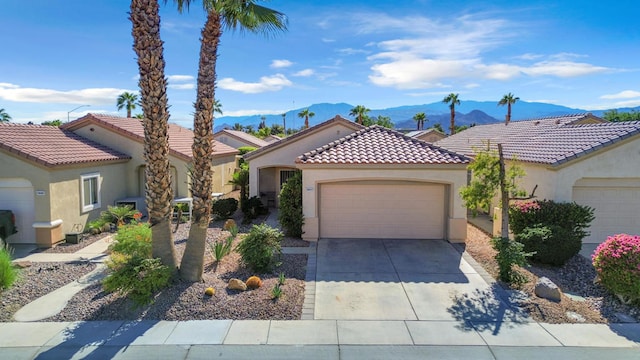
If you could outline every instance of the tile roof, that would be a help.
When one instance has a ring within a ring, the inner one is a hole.
[[[429,128],[431,129],[423,130],[416,130],[408,132],[404,135],[406,135],[410,137],[418,137],[426,134],[435,133],[439,134],[443,136],[445,136],[447,135],[433,128]]]
[[[401,133],[376,125],[361,130],[302,155],[296,159],[296,163],[307,164],[467,164],[470,159],[464,156],[443,149],[420,140],[409,137]]]
[[[450,150],[472,155],[473,148],[486,147],[487,139],[492,146],[502,142],[505,156],[514,157],[521,161],[554,165],[558,165],[640,133],[640,122],[598,122],[600,119],[587,114],[518,121],[514,121],[506,125],[502,123],[476,126],[449,137],[436,142],[437,145]]]
[[[245,160],[249,160],[255,157],[292,143],[302,138],[310,135],[322,129],[337,123],[340,123],[355,130],[359,130],[364,128],[364,126],[349,120],[345,119],[338,115],[335,116],[335,117],[286,137],[278,141],[274,141],[263,147],[244,155]]]
[[[214,134],[214,137],[222,133],[224,133],[239,140],[247,143],[254,147],[258,147],[259,148],[265,146],[269,144],[269,142],[252,135],[243,131],[240,131],[228,129],[224,129]]]
[[[90,113],[69,123],[65,124],[61,127],[72,131],[87,125],[89,123],[94,123],[131,138],[139,142],[144,142],[144,129],[142,123],[139,119],[113,116],[109,115]],[[172,155],[180,157],[188,161],[192,159],[192,155],[193,131],[175,124],[170,124],[168,129],[170,152]],[[224,156],[238,153],[238,150],[214,140],[214,156]]]
[[[74,133],[54,126],[34,125],[11,123],[0,123],[0,149],[31,161],[46,167],[54,167],[67,165],[84,164],[119,161],[131,159],[131,157],[101,144],[92,141]]]

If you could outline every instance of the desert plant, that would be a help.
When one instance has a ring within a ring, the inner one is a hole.
[[[209,243],[210,250],[212,253],[216,261],[219,262],[227,255],[231,252],[232,248],[232,243],[235,237],[230,236],[224,241],[216,241],[213,243]]]
[[[102,232],[105,225],[109,223],[106,219],[103,219],[102,217],[89,222],[88,222],[86,226],[85,231],[86,232],[94,234],[98,234]]]
[[[6,289],[12,286],[15,281],[17,277],[17,270],[13,267],[10,251],[4,248],[0,248],[0,289]]]
[[[536,252],[532,259],[536,262],[560,266],[580,251],[583,238],[588,235],[587,229],[594,218],[592,208],[574,203],[557,203],[551,200],[537,200],[532,202],[516,203],[509,207],[509,221],[516,240],[524,244],[524,252]]]
[[[119,227],[114,243],[109,246],[110,251],[120,253],[132,258],[136,257],[141,258],[150,258],[152,253],[151,234],[151,230],[148,223],[140,223],[138,224],[129,224]]]
[[[133,206],[129,205],[124,205],[122,206],[108,206],[108,210],[101,212],[101,219],[106,222],[117,224],[119,226],[123,225],[127,221],[134,219],[134,216],[139,213],[138,211],[133,209]]]
[[[230,237],[234,238],[238,235],[239,231],[239,228],[235,224],[232,226],[228,227],[228,231],[230,232]]]
[[[254,219],[261,215],[264,215],[268,213],[268,209],[264,205],[261,200],[257,195],[246,200],[242,207],[242,211],[244,215],[244,221],[249,221]]]
[[[289,178],[285,184],[284,184],[280,194],[280,204],[279,208],[278,219],[286,235],[293,237],[300,238],[303,232],[302,228],[304,223],[304,218],[302,208],[302,175],[301,171],[296,171],[294,175]]]
[[[281,273],[280,271],[278,279],[278,284],[283,285],[284,285],[285,281],[285,275],[282,271]]]
[[[118,292],[125,295],[133,301],[136,305],[140,306],[148,304],[153,302],[153,294],[157,292],[168,285],[173,271],[161,263],[160,259],[144,259],[136,257],[122,262],[106,262],[112,272],[103,281],[103,287],[106,292]]]
[[[527,257],[531,256],[531,253],[526,253],[524,250],[524,245],[516,241],[501,237],[496,237],[491,240],[493,248],[497,251],[496,258],[495,256],[499,269],[499,276],[500,280],[511,284],[518,285],[525,283],[527,280],[525,276],[517,271],[514,266],[527,266]]]
[[[279,283],[276,283],[272,289],[271,291],[272,297],[272,299],[276,300],[280,298],[282,295],[283,291]]]
[[[240,253],[243,263],[254,271],[260,273],[271,271],[273,267],[279,265],[278,260],[281,250],[280,240],[282,239],[283,235],[280,231],[265,224],[254,225],[247,236],[237,245],[236,250]]]
[[[640,303],[640,235],[617,234],[613,236],[608,237],[607,240],[599,245],[592,256],[592,261],[602,285],[611,292],[620,298],[621,302],[628,303],[634,302]]]
[[[212,205],[212,214],[218,219],[227,219],[231,217],[237,211],[238,207],[238,201],[233,198],[227,198],[214,201]]]

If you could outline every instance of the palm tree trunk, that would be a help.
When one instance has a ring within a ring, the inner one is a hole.
[[[202,34],[199,67],[197,84],[197,97],[195,105],[194,124],[194,142],[192,147],[194,163],[191,187],[193,202],[192,224],[190,229],[189,236],[181,263],[181,277],[188,281],[201,281],[203,272],[207,230],[210,220],[212,201],[212,185],[213,171],[212,167],[213,155],[213,113],[216,75],[215,70],[219,40],[222,34],[220,26],[220,15],[212,9],[208,15]]]
[[[162,263],[172,269],[176,269],[177,265],[170,224],[172,193],[169,158],[168,127],[169,112],[166,92],[167,82],[164,74],[163,43],[160,37],[160,19],[158,2],[154,0],[131,0],[130,19],[132,23],[133,47],[136,53],[140,75],[139,84],[141,95],[141,100],[144,116],[143,122],[145,139],[144,146],[146,185],[146,201],[152,232],[152,256],[161,259]]]
[[[451,109],[450,118],[450,135],[454,135],[455,133],[455,107],[452,105],[450,109]]]
[[[508,106],[508,110],[506,120],[506,124],[508,125],[511,119],[511,104],[509,101],[507,105]]]
[[[129,107],[127,107],[127,118],[131,118],[131,108]]]

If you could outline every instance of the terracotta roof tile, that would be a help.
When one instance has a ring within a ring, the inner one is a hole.
[[[412,138],[390,129],[374,125],[349,135],[312,151],[306,153],[296,159],[296,163],[309,164],[465,164],[469,162],[468,157],[451,152],[417,139]]]
[[[74,133],[54,126],[32,125],[9,123],[0,123],[0,149],[47,167],[52,167],[77,164],[127,160],[131,157],[98,143],[92,141]]]
[[[250,144],[254,147],[260,148],[269,144],[269,142],[247,133],[246,132],[228,129],[224,129],[213,135],[216,136],[222,133],[226,133],[228,135]]]
[[[141,120],[133,118],[118,117],[109,115],[90,113],[82,117],[69,123],[62,125],[64,129],[74,130],[92,122],[100,125],[134,139],[139,142],[144,142],[144,130]],[[192,160],[192,152],[191,148],[193,141],[193,131],[175,124],[169,124],[169,128],[168,132],[169,136],[170,153],[174,155],[188,160]],[[238,150],[214,140],[214,156],[224,156],[238,153]]]
[[[506,157],[515,157],[521,161],[545,164],[558,165],[632,136],[640,134],[640,122],[623,122],[611,123],[607,122],[581,123],[581,120],[587,119],[585,114],[568,116],[518,121],[513,122],[506,126],[502,123],[476,126],[449,137],[436,142],[436,145],[452,150],[469,154],[473,153],[473,147],[486,147],[486,141],[490,139],[490,143],[493,147],[498,143],[502,143]]]

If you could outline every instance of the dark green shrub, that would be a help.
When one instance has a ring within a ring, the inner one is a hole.
[[[133,206],[129,205],[125,205],[121,206],[108,206],[108,210],[101,212],[101,219],[106,222],[116,224],[119,226],[124,224],[129,221],[133,220],[139,213],[139,211],[133,209]]]
[[[98,218],[88,223],[85,229],[85,233],[86,232],[94,234],[98,234],[102,232],[105,224],[107,224],[110,222],[107,220],[102,218]]]
[[[619,297],[622,302],[629,303],[635,302],[640,304],[640,236],[636,235],[618,234],[607,238],[605,242],[601,243],[595,251],[592,257],[593,263],[601,283],[606,288],[611,292]]]
[[[130,224],[119,227],[114,243],[110,247],[110,251],[120,253],[129,257],[150,258],[152,253],[151,236],[152,231],[148,223],[141,223],[137,224]]]
[[[268,213],[268,209],[264,205],[259,197],[255,196],[246,200],[242,207],[242,211],[244,215],[244,220],[249,221],[256,218],[261,215],[264,215]]]
[[[526,277],[513,268],[514,265],[521,266],[527,266],[527,257],[531,256],[531,253],[524,252],[524,245],[516,241],[511,240],[507,238],[494,237],[491,242],[493,247],[497,252],[496,257],[495,257],[499,267],[499,276],[500,280],[511,284],[518,285],[525,283],[527,281]]]
[[[560,266],[580,251],[583,238],[589,234],[586,230],[594,218],[592,208],[574,203],[559,203],[549,200],[513,204],[509,209],[509,221],[516,240],[524,244],[524,251],[529,252],[536,252],[532,259],[536,262]]]
[[[237,211],[238,207],[238,201],[233,198],[227,198],[214,201],[212,205],[212,214],[218,219],[227,219],[233,216],[233,214]]]
[[[240,253],[243,263],[257,273],[262,273],[271,271],[275,266],[279,265],[278,260],[281,253],[281,247],[280,242],[283,236],[280,231],[265,224],[254,225],[247,236],[237,245],[236,250]]]
[[[0,289],[7,289],[12,286],[15,281],[17,277],[17,270],[13,267],[12,262],[11,255],[8,250],[4,248],[0,248]]]
[[[118,292],[125,295],[132,300],[136,305],[140,306],[152,303],[154,294],[168,285],[172,274],[171,270],[166,266],[161,263],[160,259],[144,259],[136,257],[123,262],[108,262],[107,264],[112,272],[103,281],[103,287],[106,292]]]
[[[302,228],[304,223],[304,218],[302,208],[302,173],[297,171],[292,177],[291,176],[283,186],[280,195],[280,202],[278,218],[279,222],[287,236],[300,238],[303,232]]]

